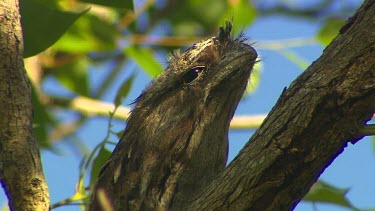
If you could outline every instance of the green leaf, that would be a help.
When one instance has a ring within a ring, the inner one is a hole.
[[[227,20],[231,18],[233,19],[233,34],[237,34],[243,31],[245,27],[249,25],[255,20],[256,16],[256,10],[254,6],[251,1],[245,0],[238,0],[236,1],[228,1],[229,4],[224,14],[218,23],[219,25],[223,23]]]
[[[88,10],[78,13],[65,12],[55,9],[49,7],[34,0],[20,0],[20,9],[22,18],[21,21],[23,29],[24,41],[24,58],[29,57],[37,54],[45,50],[54,44],[65,32],[81,15],[88,11]]]
[[[0,211],[10,211],[9,206],[6,200],[5,203],[4,201],[0,208]]]
[[[283,49],[285,50],[277,51],[280,53],[292,62],[296,64],[297,66],[303,70],[305,70],[309,65],[309,64],[306,60],[302,58],[292,51]]]
[[[153,56],[150,50],[142,48],[135,46],[131,46],[124,49],[124,52],[130,57],[147,73],[152,77],[154,77],[158,75],[163,71],[163,67],[160,64]]]
[[[170,20],[172,31],[175,36],[197,36],[207,35],[208,33],[212,34],[212,32],[217,31],[217,23],[223,15],[226,10],[227,5],[226,1],[208,0],[203,1],[197,0],[193,0],[189,1],[178,1],[178,7],[173,7],[173,9],[166,12],[162,16],[169,20]],[[151,8],[151,10],[159,10],[156,8]],[[190,30],[186,29],[185,27],[192,29]],[[188,14],[186,15],[180,15],[182,14]],[[231,17],[230,15],[227,19]]]
[[[80,1],[88,3],[100,5],[110,7],[120,8],[124,9],[133,10],[134,7],[133,2],[132,0],[80,0]]]
[[[365,125],[360,129],[360,133],[367,136],[375,136],[375,124],[374,124],[369,123]]]
[[[96,183],[98,176],[99,173],[102,168],[110,156],[111,154],[111,152],[107,149],[103,147],[102,147],[99,152],[98,154],[95,158],[93,162],[93,164],[90,177],[90,184],[92,185]]]
[[[58,50],[66,52],[81,53],[88,53],[94,51],[98,52],[101,51],[109,51],[115,49],[117,44],[116,39],[120,34],[119,30],[112,24],[105,21],[96,16],[90,14],[86,14],[76,21],[68,30],[64,35],[54,46]]]
[[[201,31],[203,30],[201,24],[197,22],[193,21],[189,21],[185,20],[187,21],[181,21],[176,24],[173,25],[173,34],[177,36],[185,36],[187,37],[192,36],[192,37],[197,35],[197,31]]]
[[[315,202],[330,203],[332,204],[339,205],[350,208],[355,208],[345,196],[349,189],[347,188],[344,189],[335,187],[321,180],[318,180],[312,187],[309,192],[303,199],[305,201]]]
[[[321,27],[316,36],[319,41],[325,46],[327,46],[337,35],[342,26],[344,25],[345,21],[340,19],[330,19],[326,21],[322,27]]]
[[[52,145],[48,139],[48,126],[55,125],[57,124],[43,104],[40,101],[38,94],[35,90],[34,86],[32,84],[32,92],[33,114],[33,131],[38,142],[41,147],[44,148],[52,149]]]
[[[128,95],[133,83],[135,76],[135,74],[132,75],[124,81],[118,90],[116,95],[114,103],[117,108],[121,103],[123,98],[126,98],[127,94]]]
[[[115,134],[118,139],[121,139],[122,135],[123,137],[124,131],[125,130],[122,130],[116,133]]]
[[[247,85],[245,95],[242,97],[246,97],[245,98],[252,94],[258,88],[260,80],[260,77],[263,69],[263,65],[262,61],[257,61],[259,62],[256,62],[253,68],[253,70],[250,76],[250,78]]]
[[[69,63],[67,63],[57,68],[51,70],[55,75],[57,79],[61,82],[61,84],[71,91],[83,96],[88,96],[89,92],[88,70],[88,66],[89,62],[86,57],[82,56]]]

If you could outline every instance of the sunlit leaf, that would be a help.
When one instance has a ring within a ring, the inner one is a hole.
[[[3,202],[3,204],[1,206],[0,211],[10,211],[9,206],[7,202]]]
[[[70,199],[72,201],[76,201],[84,199],[88,197],[89,196],[85,193],[80,192],[76,192]],[[79,190],[83,190],[85,189],[81,189]]]
[[[131,46],[124,49],[125,53],[130,57],[147,73],[152,77],[154,77],[160,74],[163,70],[163,68],[160,63],[156,60],[152,54],[149,49],[142,48],[135,46]]]
[[[327,46],[337,35],[342,26],[344,25],[345,21],[340,19],[330,19],[329,21],[328,19],[320,29],[317,34],[317,38],[323,45]]]
[[[66,52],[83,53],[88,53],[94,51],[98,52],[103,51],[107,51],[115,49],[117,44],[115,39],[121,34],[118,30],[114,25],[103,20],[96,16],[89,14],[83,16],[72,25],[64,35],[54,46],[58,50]]]
[[[283,50],[278,52],[282,53],[281,54],[287,58],[292,62],[298,66],[301,70],[305,70],[309,65],[309,64],[306,60],[302,58],[298,55],[292,51],[288,50]]]
[[[84,185],[84,180],[79,180],[77,186],[76,184],[76,189],[77,191],[75,195],[70,198],[73,200],[79,200],[85,197],[87,197],[86,191]]]
[[[97,180],[98,176],[98,175],[100,171],[104,165],[106,161],[107,161],[111,154],[111,152],[107,149],[103,147],[99,152],[97,156],[95,158],[93,162],[93,164],[90,177],[90,184],[95,184]]]
[[[246,90],[244,97],[246,97],[250,95],[258,88],[262,71],[263,69],[263,65],[262,61],[258,61],[260,62],[255,63],[253,70],[250,76],[250,78],[247,85]]]
[[[80,1],[89,3],[94,4],[111,7],[120,8],[124,9],[133,10],[134,6],[133,5],[133,1],[131,0],[80,0]]]
[[[133,75],[126,79],[122,84],[118,90],[115,98],[115,102],[114,102],[116,107],[118,107],[121,103],[123,98],[126,98],[132,86],[135,76],[135,74],[133,74]]]
[[[316,202],[329,203],[346,207],[351,208],[355,208],[345,196],[349,189],[345,188],[338,188],[323,181],[320,180],[314,184],[307,195],[302,199],[305,201]]]
[[[23,29],[24,39],[24,57],[29,57],[37,54],[45,50],[54,44],[66,31],[86,10],[80,13],[76,13],[66,12],[51,8],[34,0],[20,0],[20,9],[22,18],[21,21]]]
[[[219,25],[225,22],[225,20],[232,19],[233,19],[233,34],[237,34],[241,32],[246,28],[243,28],[249,25],[255,20],[256,14],[256,10],[254,6],[251,1],[245,0],[237,0],[235,1],[228,1],[229,4],[224,14],[218,23]]]

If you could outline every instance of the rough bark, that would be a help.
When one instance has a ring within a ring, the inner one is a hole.
[[[375,1],[367,0],[341,30],[339,34],[325,50],[322,56],[316,61],[283,92],[277,103],[263,123],[236,158],[214,182],[189,206],[188,210],[292,210],[314,183],[327,166],[343,151],[349,142],[354,143],[360,139],[359,130],[372,116],[375,110]]]
[[[0,109],[0,179],[9,201],[10,210],[49,210],[50,203],[48,189],[43,174],[38,146],[32,134],[32,109],[30,84],[27,78],[23,63],[23,42],[22,31],[20,22],[19,7],[18,1],[10,0],[2,0],[0,3]]]

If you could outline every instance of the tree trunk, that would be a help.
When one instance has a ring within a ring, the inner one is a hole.
[[[39,151],[37,143],[32,133],[32,108],[30,84],[27,78],[23,63],[23,41],[19,10],[19,5],[18,1],[10,0],[2,0],[0,3],[0,109],[0,179],[9,201],[10,210],[49,210],[50,205],[48,189],[43,175]]]
[[[322,56],[316,61],[283,92],[277,103],[263,123],[236,158],[214,182],[187,209],[189,210],[292,210],[307,192],[327,166],[342,152],[349,142],[353,143],[361,138],[359,131],[372,116],[375,110],[375,1],[367,0],[352,18],[350,18],[339,34],[325,50]]]

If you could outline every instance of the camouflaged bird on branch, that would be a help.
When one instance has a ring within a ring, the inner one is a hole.
[[[225,167],[227,160],[229,123],[242,96],[258,55],[242,35],[234,39],[231,34],[232,23],[227,22],[225,27],[221,27],[218,36],[196,43],[180,55],[173,56],[167,69],[147,87],[137,99],[135,107],[130,116],[124,133],[108,161],[102,170],[92,194],[89,210],[103,210],[103,200],[108,201],[113,210],[181,209],[190,203]],[[101,190],[103,194],[99,197]]]

